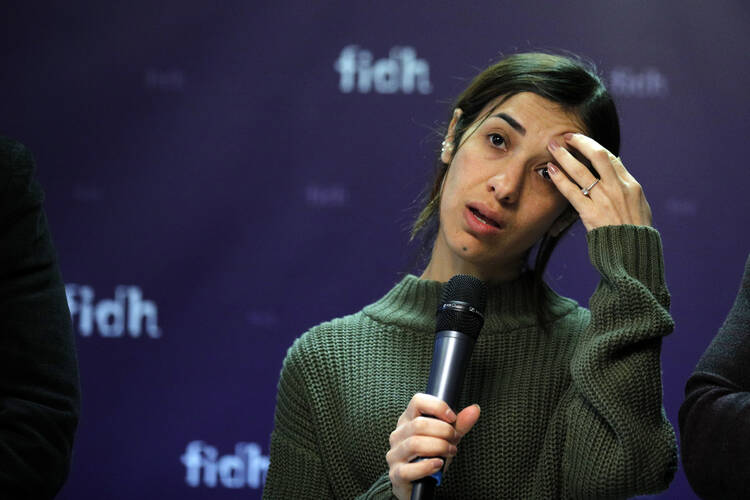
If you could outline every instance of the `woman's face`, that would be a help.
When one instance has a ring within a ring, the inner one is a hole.
[[[546,163],[554,160],[546,147],[552,140],[564,145],[562,135],[568,132],[583,132],[574,116],[562,110],[560,106],[533,93],[525,92],[513,96],[501,104],[499,97],[487,105],[476,122],[465,132],[457,151],[446,150],[441,159],[450,165],[443,184],[440,208],[440,227],[430,263],[423,277],[445,281],[456,273],[469,273],[486,280],[505,280],[517,277],[527,252],[565,211],[568,203],[548,178]],[[447,138],[451,143],[456,114]],[[489,111],[490,117],[481,120]]]

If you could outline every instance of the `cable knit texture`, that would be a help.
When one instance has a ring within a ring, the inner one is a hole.
[[[483,408],[478,423],[460,442],[457,455],[437,490],[437,498],[465,499],[500,498],[526,499],[577,498],[622,498],[665,490],[674,475],[677,460],[674,432],[662,409],[660,358],[661,338],[673,329],[663,270],[660,238],[651,227],[611,226],[587,233],[591,261],[602,277],[590,303],[591,312],[546,288],[546,306],[553,321],[549,333],[541,332],[533,305],[534,283],[528,273],[513,282],[490,287],[485,324],[477,342],[466,377],[460,408],[476,402]],[[425,391],[433,351],[435,320],[442,284],[408,275],[380,300],[349,316],[318,325],[295,341],[287,354],[280,378],[269,471],[263,498],[284,499],[358,498],[389,499],[392,495],[385,455],[389,448],[389,435],[414,393]]]

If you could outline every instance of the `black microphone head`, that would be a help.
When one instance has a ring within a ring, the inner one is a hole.
[[[476,338],[479,334],[484,322],[483,316],[487,300],[487,288],[484,282],[472,276],[466,275],[456,275],[444,286],[437,317],[437,331],[449,330],[458,331]]]
[[[486,307],[487,295],[487,288],[484,282],[473,276],[460,274],[454,276],[444,285],[441,298],[441,305],[453,301],[464,302],[469,304],[483,314]]]

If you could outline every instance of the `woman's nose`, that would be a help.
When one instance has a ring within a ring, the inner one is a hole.
[[[505,166],[498,172],[487,180],[487,190],[492,193],[498,202],[505,204],[512,204],[517,202],[523,185],[523,169],[512,166]]]

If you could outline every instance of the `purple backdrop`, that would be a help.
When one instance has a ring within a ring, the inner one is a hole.
[[[747,170],[744,166],[750,80],[750,8],[745,1],[519,2],[271,2],[174,0],[161,2],[47,2],[0,6],[2,118],[0,133],[22,140],[35,153],[75,324],[82,380],[83,410],[70,478],[60,499],[205,498],[259,498],[267,459],[277,379],[285,351],[294,339],[315,323],[351,312],[378,298],[411,267],[413,250],[406,244],[413,203],[431,172],[440,140],[434,132],[450,116],[449,102],[478,70],[505,53],[538,49],[565,49],[595,60],[616,97],[623,122],[623,160],[645,188],[662,235],[676,329],[663,348],[665,407],[675,426],[685,381],[730,308],[750,244]],[[548,279],[555,288],[585,304],[596,283],[580,224],[553,257]],[[671,488],[657,498],[694,498],[681,470]]]

